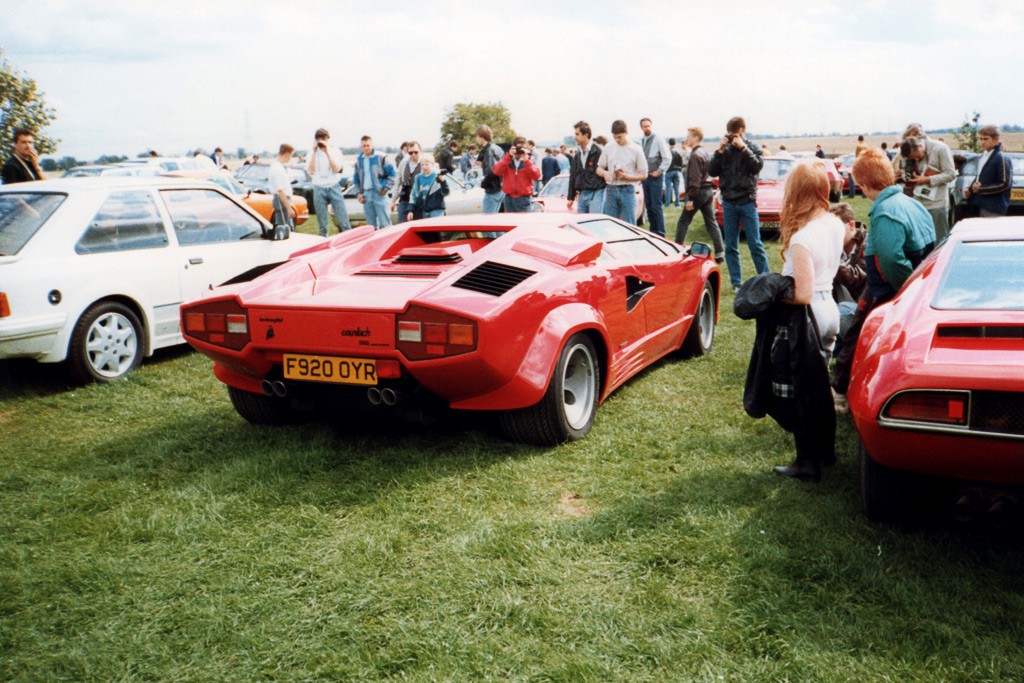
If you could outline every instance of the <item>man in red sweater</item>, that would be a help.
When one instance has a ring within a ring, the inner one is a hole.
[[[533,194],[534,182],[541,177],[541,169],[532,162],[524,137],[519,136],[514,139],[509,150],[501,160],[494,165],[492,172],[502,178],[502,190],[505,194],[504,201],[505,212],[528,212]]]

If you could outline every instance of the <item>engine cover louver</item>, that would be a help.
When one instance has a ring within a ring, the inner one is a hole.
[[[503,264],[488,261],[475,268],[456,281],[452,286],[494,296],[500,296],[528,278],[536,272]]]

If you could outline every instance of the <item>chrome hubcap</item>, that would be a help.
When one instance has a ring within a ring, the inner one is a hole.
[[[86,353],[89,364],[97,374],[109,378],[118,377],[129,370],[138,352],[138,342],[136,332],[130,321],[119,313],[111,312],[100,316],[90,327],[86,341]]]
[[[585,345],[577,344],[570,350],[564,372],[562,384],[563,388],[563,408],[566,419],[571,428],[580,429],[586,425],[592,413],[596,387],[593,358]]]

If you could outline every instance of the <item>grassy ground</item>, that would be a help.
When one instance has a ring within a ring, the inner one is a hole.
[[[0,680],[211,680],[862,681],[1011,681],[1024,679],[1024,586],[1020,538],[961,532],[946,523],[915,532],[871,525],[860,515],[854,434],[847,420],[839,420],[839,464],[816,486],[781,480],[769,468],[792,457],[791,439],[769,420],[754,421],[742,413],[741,392],[754,327],[732,316],[728,291],[714,351],[703,359],[662,362],[622,388],[602,406],[592,433],[581,442],[544,450],[500,441],[486,417],[462,416],[431,428],[303,425],[280,429],[253,428],[235,415],[206,358],[184,350],[159,354],[126,382],[70,389],[57,369],[10,361],[0,366]],[[698,219],[691,236],[707,239]]]

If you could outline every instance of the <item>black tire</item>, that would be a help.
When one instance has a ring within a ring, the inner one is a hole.
[[[582,438],[589,432],[595,416],[600,386],[600,366],[594,345],[586,334],[577,334],[570,338],[562,350],[545,394],[541,401],[530,407],[500,413],[499,420],[504,434],[509,440],[545,446],[550,446]]]
[[[144,329],[135,313],[126,306],[116,302],[99,302],[88,308],[76,324],[72,334],[67,356],[67,367],[73,378],[82,383],[97,382],[105,383],[121,379],[140,365],[146,347]]]
[[[900,524],[907,521],[913,510],[916,499],[916,490],[909,474],[883,465],[874,460],[861,443],[860,446],[861,474],[861,493],[863,510],[868,519],[874,522]]]
[[[680,347],[680,353],[687,358],[702,356],[710,352],[713,344],[715,331],[716,303],[714,288],[710,281],[706,281],[701,294],[697,309],[689,330]]]
[[[274,426],[286,424],[292,420],[293,414],[288,402],[284,399],[276,396],[272,397],[245,391],[228,385],[229,397],[237,413],[248,422],[258,425],[269,425]]]

